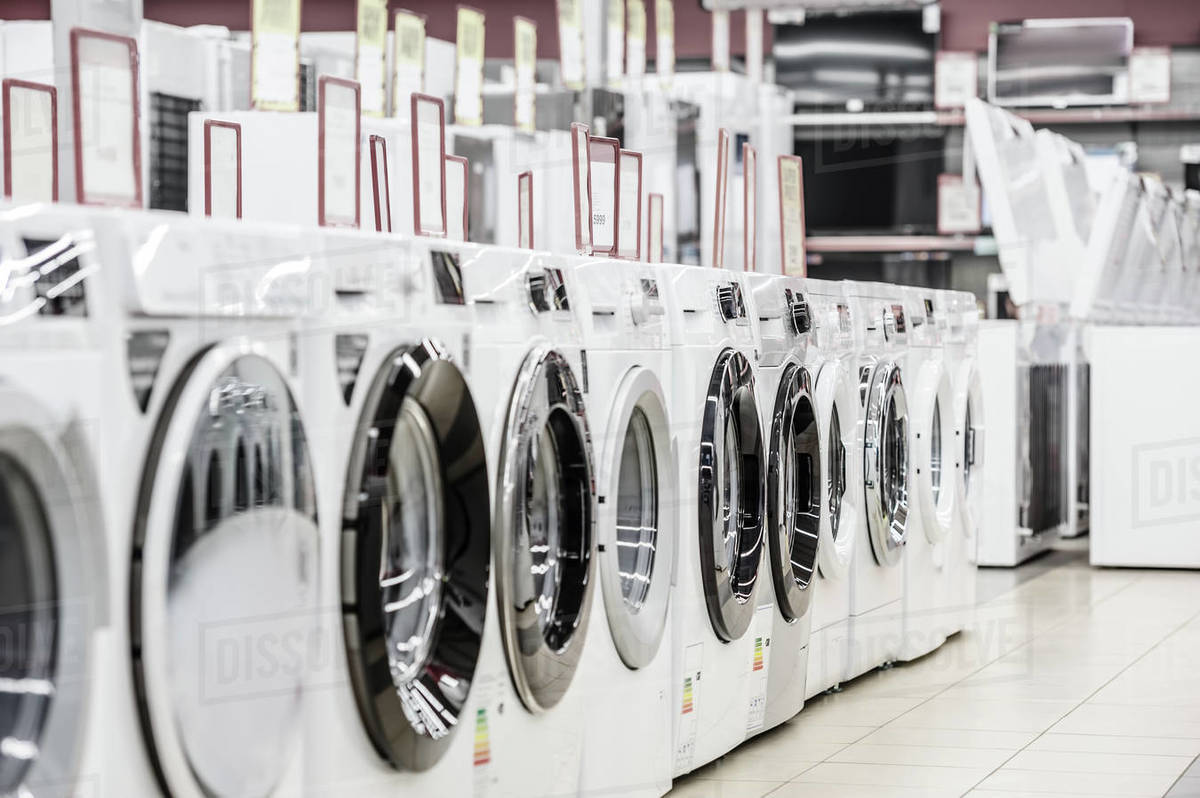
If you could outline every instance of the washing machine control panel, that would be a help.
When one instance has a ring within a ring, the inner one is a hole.
[[[790,289],[785,289],[787,316],[793,334],[799,336],[809,333],[813,327],[813,322],[808,303],[802,293],[794,292]]]
[[[530,306],[535,313],[547,312],[553,310],[569,310],[570,306],[563,271],[556,268],[547,268],[534,271],[527,278]]]
[[[743,324],[747,319],[747,314],[742,287],[736,282],[720,283],[717,289],[717,304],[721,317],[726,321],[735,321]]]

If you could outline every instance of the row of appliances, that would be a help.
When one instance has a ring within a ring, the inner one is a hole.
[[[5,631],[20,642],[4,667],[0,793],[105,795],[391,794],[400,789],[457,794],[522,795],[609,791],[658,795],[684,774],[797,713],[807,698],[883,663],[924,655],[962,627],[973,601],[975,532],[981,512],[982,408],[975,361],[975,298],[954,293],[572,256],[393,235],[195,219],[162,213],[29,205],[5,210],[0,225],[6,289],[0,300],[0,515],[6,553],[0,587]]]

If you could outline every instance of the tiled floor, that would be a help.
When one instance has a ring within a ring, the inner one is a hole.
[[[980,604],[970,628],[922,660],[871,673],[811,702],[796,718],[679,781],[670,795],[680,798],[797,798],[801,796],[979,796],[983,798],[1060,795],[1200,797],[1200,573],[1176,571],[1095,570],[1087,566],[1084,539],[1019,569],[980,571]]]

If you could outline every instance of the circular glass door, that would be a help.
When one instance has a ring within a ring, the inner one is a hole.
[[[717,636],[724,641],[736,640],[744,634],[752,619],[759,566],[762,554],[765,499],[765,456],[754,389],[754,379],[749,361],[739,352],[727,349],[719,356],[711,376],[701,430],[699,473],[699,544],[703,585],[710,619]]]
[[[475,675],[486,608],[490,546],[489,492],[481,429],[475,407],[463,375],[437,344],[428,341],[388,353],[369,387],[353,443],[345,492],[342,555],[344,629],[347,658],[356,700],[367,732],[379,754],[395,768],[423,770],[441,759],[459,722]]]
[[[301,697],[315,621],[317,534],[313,473],[303,427],[285,378],[268,359],[217,348],[193,360],[174,384],[156,428],[140,492],[134,532],[132,632],[135,681],[143,726],[164,791],[173,795],[268,795],[289,772],[301,733]]]
[[[822,489],[823,485],[818,420],[813,404],[811,379],[807,370],[792,363],[785,369],[776,397],[771,430],[767,490],[768,525],[767,534],[770,547],[775,594],[780,612],[789,622],[799,619],[808,609],[811,599],[808,588],[815,571],[818,548]]]
[[[868,533],[876,561],[882,565],[893,565],[899,562],[906,536],[909,501],[908,405],[899,367],[893,362],[885,361],[877,364],[872,371],[865,406],[864,449],[864,492],[866,498]]]
[[[509,409],[501,459],[494,546],[497,564],[497,599],[506,654],[517,693],[528,710],[536,712],[555,706],[569,686],[582,650],[593,588],[592,571],[594,495],[591,449],[582,396],[568,362],[559,352],[544,348],[530,354],[521,368]]]
[[[616,540],[621,594],[628,613],[636,614],[642,610],[648,596],[655,564],[658,535],[658,482],[653,439],[645,413],[641,409],[635,408],[626,427],[618,472]]]

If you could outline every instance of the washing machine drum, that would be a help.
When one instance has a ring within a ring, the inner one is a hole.
[[[868,534],[876,561],[881,565],[893,565],[899,562],[906,537],[909,506],[909,419],[908,406],[899,366],[894,362],[885,360],[878,363],[870,372],[864,407],[865,413],[863,461],[864,471],[864,489]]]
[[[443,755],[461,718],[478,662],[487,601],[490,548],[490,507],[483,439],[476,409],[463,375],[437,344],[428,341],[391,351],[377,371],[366,396],[352,446],[343,507],[342,588],[344,637],[351,681],[364,726],[375,748],[394,768],[427,770]]]
[[[699,468],[698,525],[702,582],[710,621],[718,637],[724,641],[735,641],[746,632],[755,610],[754,599],[762,551],[765,496],[765,458],[751,364],[743,354],[727,349],[718,357],[708,387],[701,432]]]
[[[786,367],[776,396],[771,428],[767,481],[767,535],[770,548],[773,582],[779,611],[789,622],[797,620],[808,610],[812,595],[809,586],[817,565],[821,506],[822,474],[818,416],[814,407],[812,378],[808,370],[795,364]]]
[[[217,346],[193,360],[172,387],[155,430],[144,474],[135,518],[131,605],[134,674],[142,725],[163,791],[176,796],[267,794],[295,772],[307,648],[316,631],[317,530],[313,473],[302,424],[285,378],[270,360]]]
[[[525,707],[534,713],[554,707],[566,692],[575,672],[583,648],[593,591],[594,507],[595,502],[591,445],[582,396],[571,367],[561,353],[542,346],[529,354],[521,367],[509,407],[499,471],[493,541],[495,553],[497,600],[505,651],[515,688]]]

